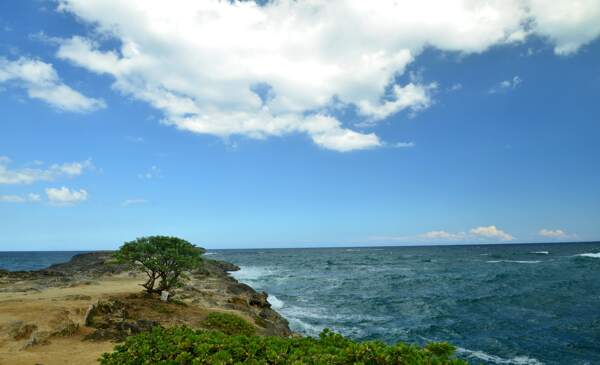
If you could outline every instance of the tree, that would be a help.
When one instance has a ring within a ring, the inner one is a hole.
[[[176,237],[160,236],[152,236],[135,239],[137,240],[124,243],[121,247],[114,255],[118,262],[129,264],[132,268],[145,272],[148,276],[148,280],[142,285],[148,293],[159,293],[164,290],[168,290],[181,285],[181,280],[185,278],[184,271],[190,270],[198,267],[202,261],[201,255],[206,251],[203,248],[195,246],[187,241]],[[157,288],[154,287],[158,284]]]

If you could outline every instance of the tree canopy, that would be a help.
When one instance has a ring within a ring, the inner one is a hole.
[[[118,262],[128,264],[134,269],[142,271],[148,275],[148,279],[142,286],[150,293],[159,292],[179,286],[185,277],[184,272],[198,267],[202,261],[202,254],[206,251],[202,248],[196,246],[185,240],[176,237],[162,236],[150,236],[136,239],[136,240],[124,243],[119,250],[114,254]]]

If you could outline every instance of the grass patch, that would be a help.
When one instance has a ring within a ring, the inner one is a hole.
[[[228,313],[213,312],[208,314],[207,318],[201,323],[202,328],[219,331],[229,335],[254,335],[256,331],[256,328],[244,319],[232,314]]]

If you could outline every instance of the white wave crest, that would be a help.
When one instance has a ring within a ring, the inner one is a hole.
[[[277,298],[276,296],[268,294],[267,300],[271,305],[272,308],[276,310],[280,309],[284,307],[284,302]]]
[[[600,258],[600,252],[598,253],[584,253],[576,255],[575,256],[585,257],[596,258]]]
[[[536,359],[525,356],[518,356],[508,359],[486,353],[482,351],[475,351],[462,348],[457,348],[457,353],[461,353],[466,355],[468,357],[476,358],[487,362],[491,362],[497,364],[522,365],[543,365],[543,363]]]
[[[285,317],[290,321],[290,327],[293,331],[301,333],[309,336],[316,337],[325,329],[325,326],[312,325],[298,318],[289,318]]]
[[[540,254],[547,255],[551,252],[547,251],[534,251],[529,253],[534,254]]]
[[[542,262],[538,260],[493,260],[491,261],[485,261],[488,263],[511,263],[530,264],[536,264]]]
[[[239,271],[231,272],[231,275],[237,280],[244,283],[255,282],[266,276],[274,274],[271,269],[265,267],[251,266],[241,266]]]

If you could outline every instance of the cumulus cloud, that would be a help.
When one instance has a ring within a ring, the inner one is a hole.
[[[32,193],[28,193],[30,194],[22,195],[0,195],[0,202],[11,203],[36,203],[41,201],[41,196],[38,194]]]
[[[446,241],[457,241],[482,240],[512,241],[515,238],[511,235],[493,225],[489,226],[482,226],[473,228],[466,232],[457,232],[455,233],[442,230],[432,231],[418,235],[417,238],[424,240],[437,241],[435,240]]]
[[[461,232],[462,233],[452,233],[442,230],[434,231],[427,232],[418,236],[420,238],[427,240],[444,240],[457,241],[462,240],[466,238],[466,234]]]
[[[473,228],[469,232],[472,236],[485,238],[496,239],[503,241],[511,241],[515,238],[513,236],[499,229],[496,226],[492,225],[490,226]]]
[[[64,186],[60,188],[49,188],[45,189],[48,200],[51,204],[60,205],[69,205],[81,202],[87,200],[88,196],[87,191],[83,189],[77,190],[72,190]]]
[[[532,34],[547,38],[560,54],[573,52],[600,34],[597,10],[599,0],[558,0],[551,2],[532,0],[502,0],[479,2],[466,0],[397,2],[352,0],[274,1],[261,5],[248,1],[130,0],[59,0],[59,10],[71,14],[95,28],[91,36],[78,35],[59,41],[58,57],[97,73],[112,76],[114,89],[150,104],[164,114],[164,123],[186,131],[226,137],[236,135],[258,138],[294,133],[307,133],[316,145],[342,152],[385,145],[376,134],[353,130],[343,125],[325,111],[337,100],[339,105],[354,106],[366,122],[373,123],[405,110],[412,114],[430,107],[435,83],[398,83],[399,78],[426,46],[464,53],[482,52],[495,45],[521,41]],[[104,40],[111,37],[121,42],[118,47],[107,45]],[[580,9],[561,13],[555,4]]]
[[[41,61],[27,58],[22,58],[12,61],[0,56],[0,84],[7,83],[13,83],[17,86],[24,88],[30,98],[41,100],[60,110],[75,112],[90,112],[105,107],[105,103],[101,100],[87,97],[63,83],[52,65]]]
[[[429,240],[433,241],[437,240],[446,241],[458,241],[479,240],[483,239],[486,240],[509,241],[515,240],[513,236],[492,225],[493,226],[487,226],[471,228],[468,232],[456,232],[456,233],[444,231],[432,231],[421,234],[417,237],[424,240]]]
[[[558,229],[541,229],[538,233],[540,234],[539,235],[546,238],[555,239],[574,239],[578,238],[577,234],[570,234],[565,231],[566,230]]]
[[[78,162],[71,162],[59,164],[53,164],[45,168],[37,167],[38,168],[27,167],[12,169],[9,166],[11,160],[5,156],[0,156],[0,184],[30,184],[39,181],[52,181],[60,177],[71,177],[81,175],[85,170],[94,168],[90,159]],[[44,165],[38,161],[33,165]]]
[[[528,5],[532,15],[532,32],[547,38],[555,44],[554,50],[556,54],[562,55],[566,55],[574,53],[583,45],[597,38],[600,33],[600,0],[551,1],[543,0],[530,0]]]
[[[434,243],[449,242],[456,243],[460,242],[464,243],[471,242],[490,242],[495,241],[499,242],[512,241],[516,238],[504,231],[499,229],[495,225],[490,226],[482,226],[473,228],[467,231],[453,232],[449,232],[445,230],[435,230],[412,236],[385,236],[371,237],[371,240],[384,241],[399,241],[411,243],[418,242]]]

